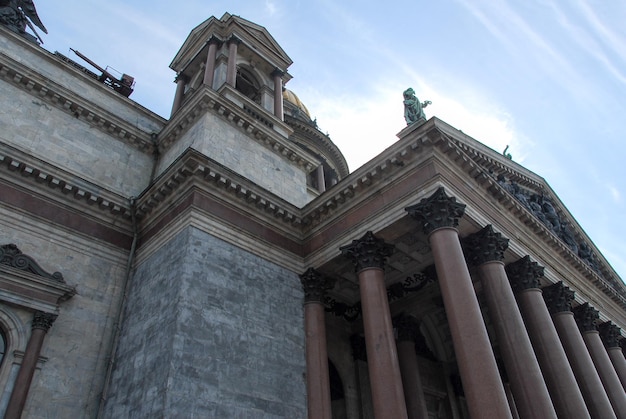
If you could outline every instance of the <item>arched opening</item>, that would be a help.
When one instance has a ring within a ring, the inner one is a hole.
[[[252,72],[242,67],[237,68],[236,84],[234,88],[256,103],[261,104],[261,99],[260,85],[259,83],[252,73]]]
[[[332,419],[347,419],[347,412],[344,389],[343,383],[338,371],[332,362],[333,361],[328,360],[329,373],[330,383],[331,401]]]
[[[1,327],[0,330],[0,368],[3,364],[3,363],[7,349],[7,340],[6,335],[3,329]]]

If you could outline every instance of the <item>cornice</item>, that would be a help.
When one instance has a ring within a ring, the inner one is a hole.
[[[146,153],[153,153],[154,147],[151,137],[151,133],[143,131],[107,111],[80,97],[74,92],[54,82],[48,78],[41,76],[5,54],[0,53],[0,78],[10,84],[43,101],[51,106],[80,120],[108,135],[126,143]],[[63,63],[69,71],[78,71]],[[117,94],[111,91],[111,95]]]
[[[76,180],[76,176],[5,144],[0,141],[0,176],[15,183],[24,185],[30,190],[37,190],[55,200],[63,202],[67,201],[68,197],[74,200],[76,204],[86,206],[85,212],[94,212],[103,214],[122,215],[126,218],[131,218],[127,199],[121,196],[101,188],[83,179]]]
[[[317,166],[317,161],[272,128],[276,125],[283,125],[288,128],[283,122],[269,115],[261,115],[251,109],[254,105],[245,108],[224,97],[223,94],[233,93],[230,86],[225,85],[217,92],[203,85],[183,105],[157,137],[160,152],[166,151],[175,142],[202,116],[209,111],[228,121],[250,138],[255,140],[260,144],[286,159],[297,164],[309,173]]]
[[[246,209],[260,217],[266,217],[274,223],[279,222],[286,228],[292,232],[301,225],[300,210],[272,193],[267,191],[245,178],[193,149],[187,149],[137,200],[137,216],[144,219],[148,216],[154,217],[164,210],[163,204],[175,194],[180,194],[183,186],[193,181],[195,186],[208,188],[223,199],[240,208]]]

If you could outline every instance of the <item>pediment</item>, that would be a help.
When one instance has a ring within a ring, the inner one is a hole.
[[[234,16],[227,13],[219,19],[213,16],[201,23],[193,29],[170,64],[170,68],[178,72],[182,71],[205,47],[207,41],[214,37],[224,42],[232,36],[236,37],[271,61],[274,66],[286,70],[293,62],[287,54],[265,28],[238,16]]]

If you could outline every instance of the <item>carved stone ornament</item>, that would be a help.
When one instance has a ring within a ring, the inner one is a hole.
[[[527,255],[512,263],[506,265],[505,269],[514,294],[524,290],[538,288],[540,287],[540,279],[544,274],[544,267],[540,266],[537,262],[531,261],[530,257]]]
[[[397,341],[408,341],[417,342],[420,331],[419,328],[419,322],[413,317],[402,313],[393,319],[393,325],[396,329],[397,333]]]
[[[340,248],[343,255],[352,259],[355,266],[355,270],[358,272],[364,269],[371,268],[378,268],[383,269],[387,258],[392,254],[395,248],[392,244],[385,243],[384,240],[376,238],[372,232],[368,231],[361,239],[355,240],[349,245],[344,246]]]
[[[543,296],[549,311],[552,314],[571,311],[571,302],[573,301],[575,293],[566,286],[561,281],[555,284],[542,288]]]
[[[610,321],[608,321],[599,325],[598,329],[602,340],[606,348],[611,348],[620,347],[621,333],[621,329]]]
[[[323,302],[326,291],[334,287],[334,281],[331,279],[321,274],[313,268],[310,268],[300,276],[301,281],[305,295],[305,302]]]
[[[622,338],[620,339],[619,339],[618,343],[622,350],[622,352],[626,357],[626,338]]]
[[[33,330],[37,329],[41,329],[47,332],[50,328],[56,319],[58,315],[46,313],[40,311],[36,311],[34,314],[32,323],[31,328]]]
[[[405,208],[409,215],[421,223],[424,233],[428,235],[436,229],[444,227],[457,227],[459,218],[463,216],[465,207],[464,204],[457,203],[455,198],[447,196],[443,187],[439,187],[431,197],[422,199],[419,203]]]
[[[495,232],[490,224],[481,230],[466,237],[462,240],[462,244],[465,256],[470,266],[478,266],[484,263],[495,261],[502,261],[504,258],[504,252],[508,247],[509,239],[502,237],[501,233]]]
[[[65,283],[63,276],[60,272],[55,272],[52,274],[48,273],[42,269],[39,265],[32,257],[22,254],[15,244],[0,245],[0,264],[6,265],[19,270],[27,271],[36,275],[49,279],[63,283]]]
[[[587,303],[584,303],[572,309],[577,324],[581,332],[594,331],[598,330],[596,323],[599,318],[599,312],[594,308]]]

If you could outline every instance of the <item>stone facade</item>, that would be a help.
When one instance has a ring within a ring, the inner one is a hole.
[[[436,417],[450,419],[520,415],[530,417],[619,417],[624,394],[616,383],[626,383],[622,331],[626,325],[626,287],[544,179],[436,118],[403,128],[396,143],[351,174],[338,147],[323,133],[294,93],[280,90],[291,78],[289,56],[262,26],[226,13],[221,19],[211,17],[192,30],[171,64],[177,83],[171,118],[165,120],[106,86],[69,59],[52,53],[0,25],[0,251],[0,336],[6,349],[0,365],[0,411],[8,418],[60,418],[227,417],[335,419]],[[597,332],[580,333],[572,313],[587,305],[596,314],[589,327],[611,324],[610,359]],[[521,353],[530,360],[521,367],[515,363]],[[410,340],[398,327],[411,324]]]

